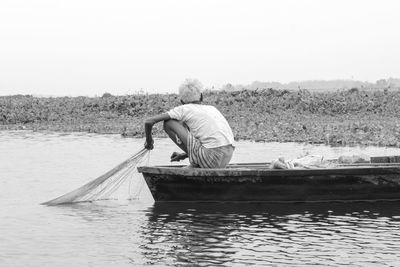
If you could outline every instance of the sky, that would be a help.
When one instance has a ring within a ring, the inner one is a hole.
[[[197,78],[207,87],[219,88],[226,83],[239,84],[249,84],[255,81],[267,82],[272,81],[282,82],[314,80],[349,79],[374,82],[380,78],[400,77],[400,1],[379,0],[325,0],[146,0],[140,1],[128,0],[0,0],[0,95],[27,94],[53,96],[101,95],[106,92],[116,95],[132,94],[137,92],[162,93],[173,93],[186,78]]]

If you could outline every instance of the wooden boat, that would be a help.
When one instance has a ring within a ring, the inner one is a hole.
[[[379,163],[344,164],[331,168],[293,169],[271,169],[268,163],[231,164],[226,169],[215,169],[185,168],[181,166],[168,166],[138,167],[138,171],[142,173],[149,188],[156,202],[183,201],[214,202],[224,202],[228,201],[241,202],[314,202],[337,201],[365,201],[388,200],[400,200],[400,163],[393,163],[389,161],[375,160]]]

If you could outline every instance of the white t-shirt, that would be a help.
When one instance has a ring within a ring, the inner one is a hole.
[[[191,134],[201,142],[204,147],[209,148],[213,148],[233,144],[234,140],[232,131],[227,121],[221,113],[214,106],[198,104],[184,104],[176,107],[167,112],[171,119],[182,121],[189,127]]]

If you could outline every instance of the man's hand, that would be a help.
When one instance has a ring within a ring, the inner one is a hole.
[[[153,125],[161,121],[163,121],[171,119],[167,112],[162,114],[160,114],[147,119],[146,118],[145,125],[145,133],[146,141],[144,145],[145,148],[149,150],[152,150],[154,147],[154,142],[152,136],[152,131]]]
[[[185,153],[183,153],[173,152],[171,156],[171,162],[175,161],[179,161],[187,158],[189,156]]]
[[[145,148],[149,150],[152,150],[154,147],[154,141],[151,137],[148,141],[147,139],[144,145]]]

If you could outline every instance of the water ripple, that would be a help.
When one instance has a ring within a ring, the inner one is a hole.
[[[148,211],[149,221],[142,231],[143,244],[140,248],[143,255],[151,262],[155,263],[184,265],[190,263],[207,266],[212,265],[241,266],[250,265],[325,266],[345,265],[350,266],[391,266],[400,260],[400,255],[396,252],[400,249],[399,228],[399,220],[397,216],[400,212],[399,203],[389,203],[378,211],[372,213],[377,207],[372,204],[354,204],[338,204],[329,212],[324,211],[324,206],[304,204],[300,205],[248,205],[230,204],[208,205],[193,204],[187,207],[164,204],[156,204]],[[169,263],[162,260],[166,257],[175,260]],[[160,220],[159,211],[162,211],[162,220]],[[190,212],[184,212],[190,207]],[[151,239],[151,245],[147,241]]]
[[[27,131],[0,132],[0,266],[141,266],[145,265],[162,266],[249,266],[397,266],[400,261],[400,202],[390,202],[339,204],[340,203],[275,205],[249,204],[153,204],[148,192],[143,191],[139,201],[110,201],[55,207],[46,207],[38,204],[74,189],[110,169],[143,146],[143,139],[124,139],[117,135],[42,133]],[[258,162],[268,161],[280,155],[290,158],[304,152],[323,155],[327,157],[356,152],[378,155],[400,154],[400,149],[370,148],[334,148],[296,144],[238,142],[233,162],[245,162],[249,157]],[[169,155],[175,150],[175,145],[167,139],[156,139],[156,147],[152,153],[150,164],[168,164]]]

